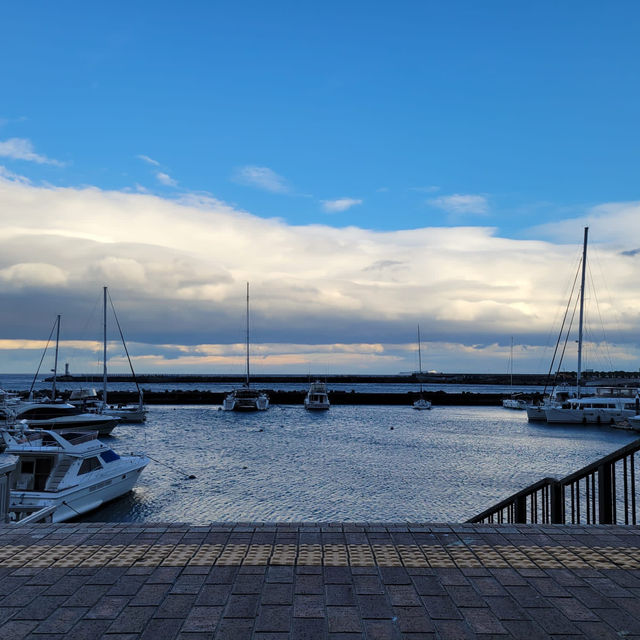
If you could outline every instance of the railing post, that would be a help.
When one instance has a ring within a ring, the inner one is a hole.
[[[564,513],[563,486],[560,482],[554,481],[550,487],[551,511],[551,524],[564,524]]]
[[[515,523],[520,523],[527,524],[527,510],[526,495],[521,495],[516,498],[514,502],[514,519]]]
[[[606,463],[599,466],[597,471],[598,479],[598,496],[599,518],[598,520],[600,524],[613,524],[613,513],[612,478],[612,464]]]

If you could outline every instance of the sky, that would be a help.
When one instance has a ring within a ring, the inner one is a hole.
[[[546,373],[581,252],[584,226],[590,227],[585,360],[587,368],[637,370],[640,366],[638,281],[640,254],[640,5],[633,1],[516,3],[503,1],[297,2],[35,2],[4,5],[0,39],[0,372],[33,373],[57,315],[61,314],[61,359],[76,372],[94,373],[100,368],[102,286],[108,286],[137,372],[243,373],[246,281],[251,283],[251,370],[262,373],[394,373],[417,370],[417,326],[421,332],[423,370],[507,373],[512,337],[514,372]],[[110,319],[110,371],[128,370]],[[575,368],[575,348],[569,346],[564,368]]]

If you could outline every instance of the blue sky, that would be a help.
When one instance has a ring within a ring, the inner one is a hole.
[[[455,238],[456,229],[475,227],[480,241],[507,240],[513,256],[523,255],[518,242],[544,242],[552,266],[559,245],[580,243],[582,226],[595,216],[603,231],[593,239],[608,242],[605,253],[634,252],[640,241],[632,232],[640,166],[639,102],[640,6],[634,2],[538,2],[261,3],[257,2],[110,2],[97,6],[71,2],[11,3],[4,7],[0,31],[0,159],[11,209],[4,224],[17,218],[42,224],[32,198],[66,194],[70,201],[56,205],[66,212],[87,195],[102,195],[103,228],[116,223],[108,200],[136,230],[137,203],[174,210],[160,219],[169,237],[172,222],[200,197],[217,205],[263,230],[260,220],[280,222],[268,233],[291,238],[278,245],[280,265],[252,267],[252,258],[265,248],[237,247],[238,266],[218,258],[214,239],[209,256],[230,286],[224,294],[198,293],[202,300],[226,300],[246,280],[282,281],[300,275],[285,242],[299,243],[295,229],[355,227],[352,245],[367,253],[367,242],[378,247],[363,270],[401,265],[407,246],[375,233],[440,228]],[[359,286],[357,276],[329,275],[316,267],[307,278],[321,283],[334,319],[343,311],[351,319],[329,336],[302,336],[295,314],[279,320],[280,331],[266,328],[272,310],[255,305],[266,340],[277,344],[289,332],[301,343],[357,343],[357,327],[374,323],[366,343],[397,344],[417,320],[432,326],[439,343],[467,345],[455,352],[443,351],[438,368],[504,368],[500,358],[512,332],[534,347],[542,343],[542,329],[531,330],[531,317],[548,319],[546,313],[507,303],[525,316],[490,335],[477,335],[475,314],[452,336],[437,328],[432,307],[421,320],[409,307],[380,320],[379,311],[352,317],[380,287],[354,302],[336,282]],[[28,296],[25,288],[61,283],[66,295],[85,293],[63,255],[52,250],[42,268],[4,261],[6,296]],[[204,330],[186,328],[179,336],[156,324],[156,351],[162,334],[169,345],[204,339]],[[501,342],[495,359],[466,360],[465,349]],[[18,311],[5,325],[5,339],[38,338],[11,327],[25,327]],[[147,240],[121,232],[117,240],[84,231],[102,245]],[[447,277],[425,285],[450,292],[467,276]],[[69,216],[67,229],[42,229],[45,237],[77,234],[78,224]],[[374,364],[349,363],[343,366],[408,368],[403,359]],[[122,246],[117,260],[137,260],[140,252]],[[630,338],[635,306],[623,310]],[[155,248],[178,251],[168,240],[155,239]],[[486,256],[460,270],[468,274],[487,261]],[[398,272],[384,286],[408,284]],[[417,289],[408,296],[433,296],[433,289]],[[345,234],[327,232],[327,247]],[[343,306],[330,307],[341,295],[351,300]],[[465,261],[475,254],[461,241]],[[211,264],[199,263],[203,280]],[[28,286],[15,275],[29,272]],[[23,244],[26,254],[41,240]],[[635,354],[635,342],[626,342],[628,352]],[[548,294],[559,304],[560,290]],[[88,209],[77,216],[99,216]],[[135,298],[131,283],[125,296]]]

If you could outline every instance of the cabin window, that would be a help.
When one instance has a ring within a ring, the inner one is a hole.
[[[109,463],[114,461],[120,459],[120,456],[113,451],[112,450],[108,450],[100,454],[100,456],[105,463]]]
[[[98,469],[103,468],[97,456],[85,459],[82,463],[77,475],[85,474]]]
[[[28,461],[24,460],[21,463],[21,473],[26,474],[33,474],[34,470],[34,463],[33,459]]]

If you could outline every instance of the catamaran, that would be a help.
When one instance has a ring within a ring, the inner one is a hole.
[[[418,374],[420,381],[420,396],[413,404],[413,409],[418,410],[426,410],[431,409],[431,402],[427,400],[423,397],[422,367],[421,358],[421,344],[420,329],[419,324],[417,328],[418,346],[419,370]]]
[[[269,399],[267,394],[250,387],[249,324],[249,284],[247,281],[246,288],[246,380],[242,387],[235,389],[224,398],[222,408],[226,411],[263,411],[268,409],[269,405]]]

